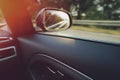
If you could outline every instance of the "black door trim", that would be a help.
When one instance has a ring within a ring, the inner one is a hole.
[[[62,70],[69,75],[75,78],[75,80],[94,80],[81,72],[75,69],[60,61],[50,56],[43,54],[36,54],[30,59],[28,67],[30,71],[32,77],[34,77],[30,68],[30,66],[31,66],[36,62],[40,61],[48,63],[55,66],[56,67]]]

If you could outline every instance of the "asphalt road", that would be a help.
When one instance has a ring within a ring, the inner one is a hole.
[[[89,32],[76,30],[68,29],[69,30],[55,32],[46,32],[42,34],[48,34],[61,36],[65,36],[75,38],[83,39],[84,40],[88,40],[101,42],[110,43],[116,44],[120,44],[120,36],[113,35],[101,33]]]

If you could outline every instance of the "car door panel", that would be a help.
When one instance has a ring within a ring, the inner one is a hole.
[[[25,73],[24,71],[26,70],[22,70],[25,68],[23,68],[22,59],[20,55],[20,51],[18,47],[16,39],[11,37],[0,37],[0,80],[23,80],[23,79],[27,80],[27,78],[25,77]]]
[[[92,78],[92,79],[99,80],[108,80],[119,79],[119,73],[120,73],[119,69],[120,65],[119,60],[120,46],[118,45],[114,45],[102,43],[89,41],[77,39],[71,38],[62,37],[56,36],[46,35],[38,33],[35,33],[33,34],[21,37],[18,38],[18,40],[21,50],[23,54],[22,54],[26,63],[28,63],[30,58],[34,55],[39,53],[40,54],[44,54],[52,57],[62,62],[79,71]]]
[[[13,37],[0,37],[0,79],[3,80],[7,80],[15,78],[13,79],[17,78],[15,76],[16,71],[17,73],[16,67],[17,69],[17,57],[16,46],[14,42],[16,41],[11,38]]]
[[[91,78],[80,72],[67,65],[60,61],[54,58],[47,55],[38,53],[39,54],[35,54],[30,60],[29,65],[31,67],[29,67],[31,74],[31,75],[35,76],[36,72],[37,73],[36,77],[35,77],[34,76],[35,80],[40,80],[42,77],[42,80],[45,80],[47,79],[46,78],[51,78],[49,79],[46,80],[50,80],[54,80],[54,79],[58,80],[62,79],[63,80],[92,80]],[[42,76],[43,74],[44,76],[44,77]],[[37,76],[38,79],[36,79]]]

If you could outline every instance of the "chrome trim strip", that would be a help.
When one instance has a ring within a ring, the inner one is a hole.
[[[0,37],[1,38],[9,38],[7,39],[3,40],[5,39],[1,40],[0,39],[0,43],[7,42],[13,40],[13,38],[11,37]]]
[[[15,54],[12,55],[4,58],[1,58],[0,61],[3,61],[14,57],[17,56],[16,51],[16,50],[15,46],[9,46],[11,47],[0,48],[0,51],[10,49],[14,49]]]
[[[57,73],[49,67],[46,68],[52,73],[55,74]]]

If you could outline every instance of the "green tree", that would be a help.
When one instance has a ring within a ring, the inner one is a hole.
[[[120,0],[94,0],[99,2],[96,4],[96,6],[101,5],[99,6],[103,7],[103,11],[101,12],[103,12],[102,16],[103,14],[103,19],[108,20],[116,19],[115,18],[116,15],[113,15],[118,13],[114,12],[120,8],[119,3],[120,5]],[[118,14],[120,14],[119,12]]]
[[[107,15],[107,19],[115,19],[111,17],[115,17],[115,15],[113,15],[114,12],[120,8],[119,4],[120,6],[120,0],[104,0],[103,3],[104,9],[104,13],[108,14]]]

